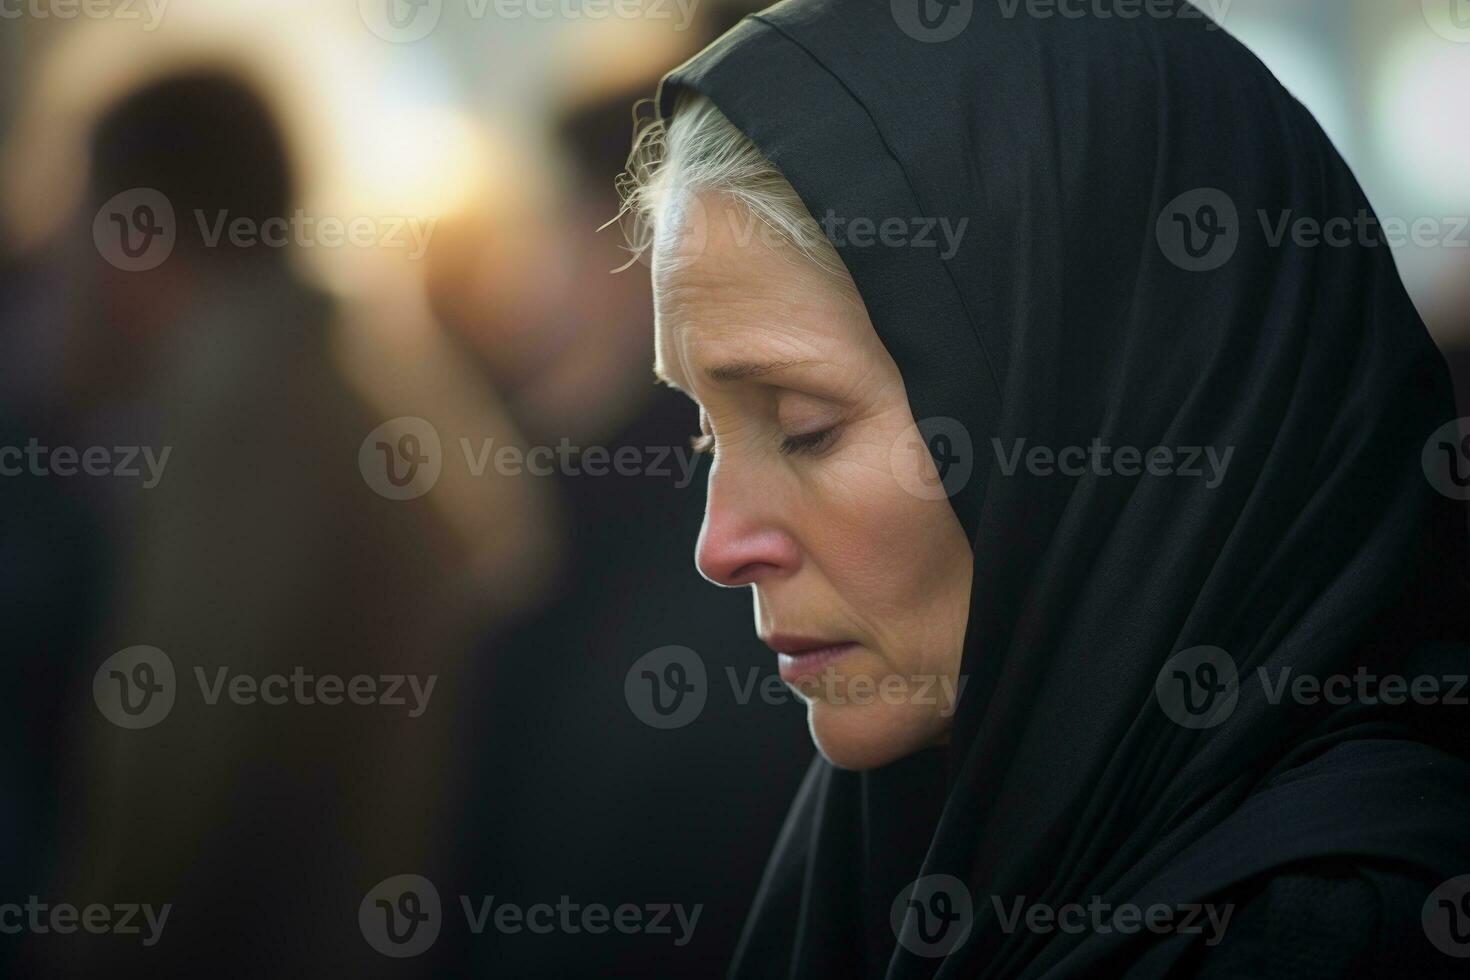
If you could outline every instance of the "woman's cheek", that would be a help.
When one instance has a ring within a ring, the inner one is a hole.
[[[827,576],[856,614],[875,623],[890,621],[913,603],[913,590],[905,583],[914,576],[928,577],[916,566],[924,547],[920,528],[915,527],[902,501],[876,493],[869,497],[855,499],[850,507],[828,509],[821,515],[819,528],[812,528],[808,538]]]

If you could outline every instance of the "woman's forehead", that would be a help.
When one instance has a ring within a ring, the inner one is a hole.
[[[686,363],[693,362],[710,375],[702,380],[725,383],[762,377],[776,370],[821,363],[839,365],[862,356],[877,340],[862,310],[845,301],[833,285],[796,280],[778,288],[754,278],[744,284],[738,278],[719,285],[688,285],[655,299],[655,368],[681,388],[688,379]]]

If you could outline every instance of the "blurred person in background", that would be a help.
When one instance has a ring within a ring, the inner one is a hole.
[[[116,555],[110,613],[93,660],[140,645],[163,651],[177,680],[173,708],[153,726],[130,731],[91,703],[76,708],[80,730],[53,893],[100,901],[172,903],[168,940],[148,949],[104,935],[33,936],[27,967],[34,971],[181,974],[207,961],[212,971],[245,975],[372,970],[380,955],[364,943],[355,913],[364,893],[385,876],[433,865],[456,806],[459,712],[475,708],[465,675],[472,634],[534,595],[555,550],[545,512],[529,483],[511,478],[478,481],[450,455],[460,432],[515,445],[518,436],[486,387],[436,345],[432,323],[398,324],[413,342],[361,340],[329,296],[305,284],[293,270],[293,248],[209,239],[205,229],[223,215],[257,229],[293,213],[294,161],[271,109],[244,78],[203,65],[151,78],[104,110],[90,137],[90,202],[77,233],[97,246],[78,250],[85,301],[69,355],[70,391],[99,417],[126,403],[142,421],[132,428],[160,462],[152,485],[135,495]],[[401,440],[425,424],[443,432],[442,476],[424,495],[393,500],[393,473],[414,462]],[[128,262],[170,229],[176,241],[161,263],[135,271]],[[287,679],[244,704],[231,693],[241,677]],[[367,677],[379,701],[353,704],[342,690],[355,678]],[[412,415],[407,433],[384,420]],[[120,673],[144,682],[133,663]]]
[[[0,255],[0,357],[9,374],[0,405],[0,533],[0,633],[6,637],[4,670],[11,680],[0,694],[0,724],[5,748],[0,754],[0,877],[12,896],[44,893],[56,854],[57,826],[64,811],[61,766],[73,733],[65,722],[75,705],[74,693],[90,685],[90,660],[103,612],[107,539],[104,520],[79,485],[32,472],[15,450],[24,449],[33,437],[40,445],[55,446],[68,430],[28,381],[51,379],[36,348],[37,324],[46,321],[45,286],[55,284],[41,255]],[[0,975],[17,975],[18,936],[0,936]],[[27,365],[34,374],[30,379],[19,378],[19,365]]]

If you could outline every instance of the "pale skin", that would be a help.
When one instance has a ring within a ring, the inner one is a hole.
[[[752,220],[741,206],[720,194],[702,194],[695,209],[664,209],[652,252],[657,374],[696,402],[705,442],[713,444],[706,513],[694,556],[700,573],[718,586],[751,588],[756,634],[779,650],[781,637],[801,636],[854,645],[792,684],[807,702],[810,731],[819,750],[835,765],[855,770],[880,766],[947,739],[953,715],[971,587],[971,547],[947,499],[904,488],[939,481],[933,461],[923,448],[898,367],[882,344],[849,277],[837,277],[770,234],[750,234]],[[691,232],[689,212],[702,219]]]

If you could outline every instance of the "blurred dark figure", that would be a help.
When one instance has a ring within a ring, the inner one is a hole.
[[[342,366],[343,339],[356,329],[329,298],[295,278],[290,247],[212,237],[221,220],[254,227],[291,216],[294,200],[291,158],[271,111],[248,85],[228,74],[204,70],[159,79],[119,101],[96,125],[92,142],[91,198],[78,235],[97,247],[78,250],[86,305],[67,360],[70,400],[97,420],[86,432],[118,431],[118,418],[162,464],[151,486],[108,489],[125,495],[110,614],[71,698],[79,733],[63,818],[62,860],[46,894],[54,902],[172,906],[157,942],[144,945],[139,935],[31,933],[26,975],[235,976],[428,974],[434,960],[390,961],[367,945],[357,917],[365,894],[385,877],[430,866],[456,808],[455,746],[466,689],[464,655],[472,635],[533,592],[549,550],[545,520],[526,483],[508,478],[471,487],[448,458],[440,484],[418,499],[396,500],[377,492],[358,447],[386,418],[413,414],[451,437],[465,428],[513,444],[519,439],[484,391],[451,374],[426,379],[401,365],[358,353],[351,371]],[[92,674],[109,654],[140,644],[165,652],[176,676],[174,706],[156,726],[130,731],[93,705]],[[416,700],[400,679],[396,703],[352,703],[342,687],[364,675],[379,693],[404,674],[434,686],[428,700]],[[234,699],[233,684],[242,675],[257,683],[283,676],[284,703]],[[150,269],[129,267],[173,228],[173,251]],[[340,677],[333,705],[314,679]],[[420,343],[415,363],[435,363]]]
[[[629,259],[617,227],[594,232],[619,209],[612,178],[624,167],[632,133],[631,106],[653,92],[659,64],[649,63],[649,76],[615,90],[603,88],[565,105],[556,133],[575,167],[560,255],[570,280],[556,324],[540,335],[556,357],[524,349],[508,385],[518,419],[536,444],[582,446],[572,465],[549,477],[568,517],[568,563],[553,590],[556,600],[536,616],[486,638],[482,657],[484,704],[466,735],[483,754],[467,778],[475,795],[462,823],[465,864],[453,870],[456,893],[500,903],[593,906],[680,904],[701,911],[687,936],[671,912],[664,932],[496,930],[461,936],[461,974],[548,978],[585,977],[722,977],[779,825],[812,753],[802,710],[783,687],[768,701],[775,656],[751,637],[748,596],[703,582],[693,566],[691,550],[703,513],[705,469],[680,470],[698,422],[679,394],[653,385],[651,305],[647,269],[639,263],[613,275]],[[625,696],[625,680],[641,655],[670,644],[696,650],[707,670],[707,701],[699,716],[684,727],[662,731],[640,721]],[[636,450],[637,473],[582,473],[590,450]]]
[[[33,436],[41,444],[54,445],[58,422],[16,385],[7,384],[0,400],[0,606],[0,632],[6,637],[4,670],[10,681],[0,693],[0,781],[0,878],[7,902],[43,891],[57,846],[56,826],[62,811],[59,760],[65,756],[68,732],[64,719],[71,704],[71,692],[90,679],[86,666],[101,613],[106,538],[99,517],[74,487],[34,474],[12,450],[23,449]],[[0,257],[0,359],[13,364],[40,314],[43,299],[35,287],[43,275],[38,258]],[[0,976],[17,976],[18,938],[7,934],[0,938]]]

